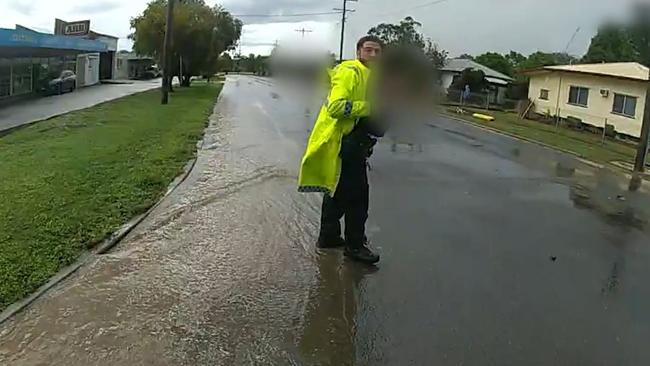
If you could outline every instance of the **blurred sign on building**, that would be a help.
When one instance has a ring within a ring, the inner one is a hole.
[[[87,35],[90,31],[90,20],[86,20],[69,22],[64,21],[60,19],[55,19],[55,26],[54,33],[55,35],[78,36],[83,36]]]

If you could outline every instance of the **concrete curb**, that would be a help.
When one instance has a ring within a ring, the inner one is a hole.
[[[79,269],[83,265],[86,263],[91,256],[90,253],[84,253],[77,261],[77,262],[61,270],[46,283],[37,289],[36,291],[26,298],[15,303],[6,308],[0,315],[0,325],[7,321],[15,315],[23,310],[49,290],[67,278]]]
[[[535,144],[554,151],[557,151],[572,155],[578,158],[580,162],[589,166],[599,169],[606,167],[606,165],[585,159],[583,155],[569,150],[557,147],[535,140],[513,134],[493,128],[492,127],[473,122],[457,117],[446,114],[439,114],[442,116],[457,121],[500,135],[514,139],[524,141]],[[612,168],[619,169],[618,167],[612,166]]]
[[[182,173],[173,180],[168,187],[168,189],[162,197],[144,213],[132,219],[111,235],[111,237],[95,248],[94,253],[98,255],[106,254],[108,252],[118,244],[134,229],[156,209],[169,195],[175,191],[177,187],[181,185],[189,176],[195,165],[197,159],[194,158],[186,164]]]
[[[132,219],[121,227],[93,250],[83,253],[75,263],[62,269],[45,284],[40,287],[28,297],[12,304],[3,311],[0,315],[0,326],[17,314],[25,309],[51,289],[69,277],[85,264],[98,255],[106,254],[108,252],[118,244],[141,223],[170,195],[188,178],[196,164],[197,156],[188,162],[184,167],[183,172],[172,181],[164,195],[144,213]],[[205,132],[209,126],[209,124],[204,127],[202,138],[196,143],[197,151],[197,155],[202,148],[204,143]],[[221,97],[221,93],[213,106],[213,111],[210,116],[214,113],[214,108]]]

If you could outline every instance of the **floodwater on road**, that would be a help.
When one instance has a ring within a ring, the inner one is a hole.
[[[138,228],[110,254],[95,257],[91,263],[0,328],[0,365],[561,365],[641,365],[650,363],[650,349],[644,346],[650,335],[650,291],[645,283],[650,273],[648,221],[650,202],[646,191],[627,192],[625,179],[611,172],[589,168],[571,157],[443,118],[435,118],[416,134],[424,146],[421,152],[400,145],[394,153],[387,142],[379,145],[372,159],[370,217],[367,234],[383,257],[379,267],[370,268],[345,261],[340,252],[315,250],[321,197],[296,193],[296,184],[299,161],[320,99],[299,85],[245,76],[230,76],[214,111],[192,175]]]

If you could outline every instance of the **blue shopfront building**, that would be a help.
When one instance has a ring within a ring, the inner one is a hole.
[[[77,72],[77,60],[80,54],[99,54],[107,51],[107,44],[100,41],[77,37],[58,35],[37,32],[28,28],[17,25],[15,29],[0,28],[0,100],[38,92],[50,79],[55,78],[64,70],[70,70]]]

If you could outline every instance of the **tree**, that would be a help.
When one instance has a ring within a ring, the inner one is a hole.
[[[395,24],[383,23],[371,28],[367,33],[381,39],[387,48],[413,48],[421,51],[429,59],[435,70],[443,67],[449,54],[430,39],[423,36],[419,31],[421,24],[409,16]]]
[[[588,63],[615,62],[633,62],[638,60],[639,56],[628,30],[621,26],[616,24],[610,23],[600,27],[596,35],[592,38],[591,43],[587,52],[581,62]]]
[[[650,4],[637,4],[634,9],[634,15],[628,31],[629,35],[637,53],[637,57],[636,61],[646,66],[650,67]]]
[[[592,39],[590,46],[587,53],[582,60],[584,62],[637,62],[650,67],[650,4],[643,4],[639,3],[633,8],[633,12],[631,17],[628,21],[615,23],[610,22],[605,24],[600,27],[597,33]]]
[[[511,50],[508,54],[503,56],[507,59],[510,64],[514,72],[515,72],[521,68],[521,64],[525,62],[527,60],[526,56],[525,56],[520,53]]]
[[[233,48],[241,34],[242,23],[220,6],[210,7],[202,0],[184,0],[176,5],[174,9],[174,28],[170,55],[171,62],[169,66],[173,71],[172,75],[179,75],[182,85],[189,86],[192,75],[209,74],[216,70],[218,57],[225,51]],[[128,37],[134,41],[134,49],[138,54],[149,55],[161,62],[164,33],[166,22],[166,14],[167,0],[155,0],[150,2],[142,14],[131,19],[131,26],[135,31]]]
[[[485,79],[485,75],[483,71],[469,68],[464,70],[463,70],[460,76],[454,80],[454,81],[449,88],[453,90],[464,91],[466,86],[469,86],[471,92],[476,93],[482,92],[488,85],[487,81]]]
[[[526,70],[538,68],[545,66],[551,66],[559,64],[557,58],[551,53],[547,53],[538,51],[528,56],[528,58],[520,64],[520,70]]]
[[[421,27],[421,23],[415,21],[412,17],[408,16],[398,24],[391,24],[383,23],[371,28],[368,32],[369,35],[375,36],[381,39],[387,47],[404,46],[413,46],[420,49],[424,49],[425,45],[425,40],[422,34],[417,31]]]
[[[474,61],[482,65],[509,76],[513,76],[513,68],[511,64],[506,57],[498,53],[488,52],[483,54],[476,57]]]
[[[233,71],[234,67],[234,63],[231,56],[227,53],[224,53],[218,57],[217,64],[217,71],[222,72],[228,72]]]
[[[448,58],[448,52],[442,49],[435,43],[434,43],[429,39],[427,39],[425,48],[424,52],[427,57],[432,63],[435,69],[438,70],[444,67]]]
[[[268,72],[268,56],[263,56],[259,55],[249,54],[249,56],[241,56],[238,61],[239,67],[239,71],[254,73],[260,75],[266,75]]]
[[[551,56],[554,60],[556,65],[566,65],[579,63],[580,59],[576,57],[565,52],[553,52],[555,53],[551,53]]]

